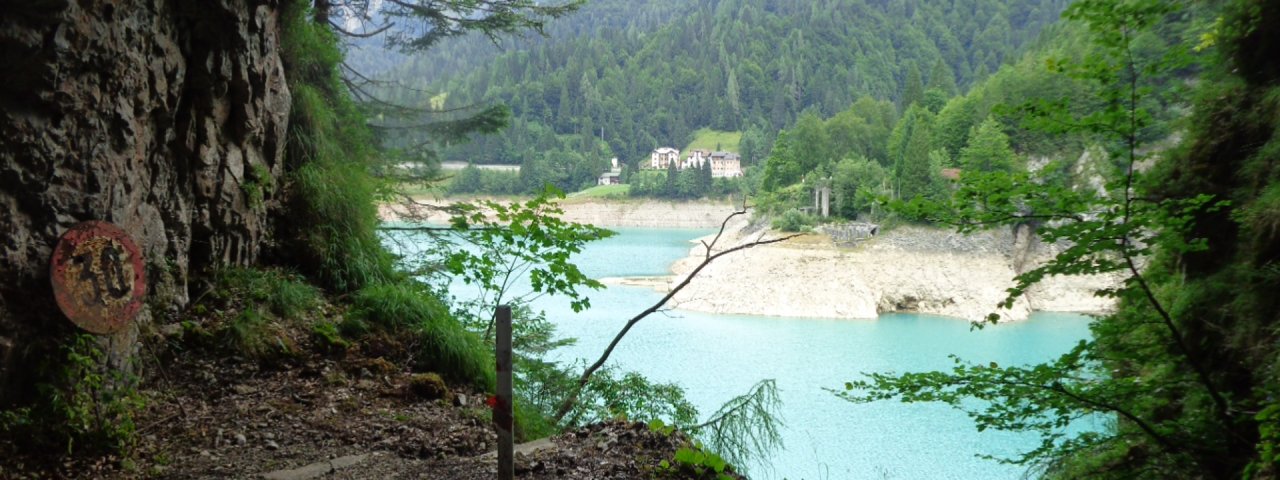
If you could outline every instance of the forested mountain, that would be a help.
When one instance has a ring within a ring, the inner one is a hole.
[[[884,220],[873,213],[875,198],[936,200],[950,197],[961,174],[1040,172],[1049,181],[1068,186],[1095,185],[1119,165],[1105,160],[1106,152],[1118,147],[1102,130],[1071,127],[1097,123],[1107,99],[1103,92],[1119,79],[1085,77],[1080,70],[1096,57],[1109,55],[1098,45],[1085,22],[1068,22],[1051,25],[1018,57],[955,97],[935,85],[913,91],[898,102],[908,108],[894,120],[887,112],[890,106],[863,99],[828,119],[813,111],[804,112],[792,126],[779,133],[754,184],[759,206],[772,213],[797,215],[811,200],[813,186],[832,187],[835,215],[849,219]],[[1178,120],[1186,112],[1186,86],[1199,72],[1198,60],[1183,65],[1145,71],[1143,92],[1132,99],[1145,115],[1134,139],[1157,148],[1177,138]],[[1213,18],[1212,7],[1192,4],[1178,10],[1150,29],[1129,33],[1133,44],[1126,54],[1134,60],[1154,63],[1169,50],[1185,49]]]
[[[490,65],[497,56],[534,50],[556,43],[584,36],[593,36],[607,30],[635,31],[646,32],[655,30],[678,16],[686,15],[696,8],[696,4],[682,0],[650,0],[640,1],[600,0],[588,3],[586,7],[547,25],[542,33],[524,32],[490,38],[478,33],[445,41],[433,49],[408,55],[401,54],[383,37],[369,39],[355,38],[346,39],[348,44],[358,46],[360,51],[347,57],[348,63],[370,66],[369,71],[379,74],[389,71],[390,77],[406,84],[421,86],[467,74]],[[357,24],[366,30],[385,24],[383,19],[375,18]],[[411,91],[390,93],[394,96],[411,100],[416,95]]]
[[[775,0],[700,0],[696,2],[638,2],[599,0],[557,25],[546,39],[522,38],[505,42],[515,47],[494,56],[498,49],[488,38],[474,36],[449,42],[431,56],[412,59],[394,71],[391,77],[416,89],[401,89],[389,96],[404,104],[424,104],[434,98],[437,106],[452,107],[499,102],[512,107],[513,124],[502,133],[443,150],[444,159],[499,163],[522,163],[540,157],[560,158],[571,152],[588,163],[614,156],[633,164],[658,145],[684,146],[698,127],[745,131],[744,163],[761,161],[760,146],[772,144],[774,132],[790,126],[806,109],[830,117],[865,96],[897,104],[933,85],[951,96],[990,74],[1017,55],[1067,4],[1062,0],[959,0],[950,2],[838,0],[799,2]]]

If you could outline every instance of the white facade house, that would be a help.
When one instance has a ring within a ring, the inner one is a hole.
[[[709,159],[711,166],[713,178],[724,178],[741,177],[743,174],[741,164],[740,155],[733,153],[720,151],[711,153]]]
[[[653,151],[651,154],[650,168],[657,169],[666,169],[670,163],[678,163],[680,160],[680,151],[673,148],[667,147],[662,147]]]
[[[681,169],[690,168],[701,168],[708,160],[711,154],[709,150],[694,149],[689,152],[689,156],[685,158],[681,165]]]
[[[724,151],[714,151],[699,149],[690,150],[687,156],[682,159],[679,158],[680,151],[665,147],[654,150],[651,154],[651,161],[649,167],[653,169],[665,169],[673,162],[678,169],[701,168],[705,165],[710,164],[713,178],[730,178],[743,176],[740,157],[738,154]]]

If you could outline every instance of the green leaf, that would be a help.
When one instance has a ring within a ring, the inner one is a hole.
[[[681,464],[690,465],[698,464],[699,462],[695,461],[700,453],[687,447],[682,447],[675,452],[674,461]]]
[[[665,423],[660,419],[655,418],[648,423],[649,430],[654,432],[659,431],[665,427]]]

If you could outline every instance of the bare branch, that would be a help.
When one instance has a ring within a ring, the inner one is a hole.
[[[345,36],[357,38],[369,38],[380,34],[391,28],[395,25],[392,21],[372,31],[362,33],[349,31],[334,21],[330,20],[329,23],[331,27],[335,32]]]
[[[658,311],[679,292],[683,289],[705,268],[718,258],[736,252],[760,246],[783,242],[802,235],[794,234],[772,239],[764,240],[759,239],[730,248],[714,254],[710,254],[712,248],[714,248],[727,227],[729,219],[747,213],[745,208],[729,215],[723,223],[715,238],[708,246],[708,254],[701,263],[685,276],[683,280],[671,288],[669,292],[659,300],[629,320],[617,334],[595,362],[586,368],[572,392],[563,402],[552,420],[558,423],[575,405],[581,392],[585,387],[593,374],[603,366],[619,343],[636,324],[653,313]]]

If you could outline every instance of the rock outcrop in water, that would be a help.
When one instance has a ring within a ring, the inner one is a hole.
[[[245,265],[256,261],[272,240],[272,213],[277,203],[274,187],[279,185],[290,101],[280,56],[276,1],[222,0],[196,2],[169,0],[57,0],[37,2],[6,2],[0,24],[0,159],[0,233],[0,256],[0,380],[40,351],[38,339],[67,326],[53,303],[48,274],[51,251],[61,233],[78,222],[94,219],[114,222],[132,235],[146,256],[149,306],[169,311],[187,303],[187,275],[212,265]],[[110,343],[120,354],[132,347],[134,333],[126,332]]]

